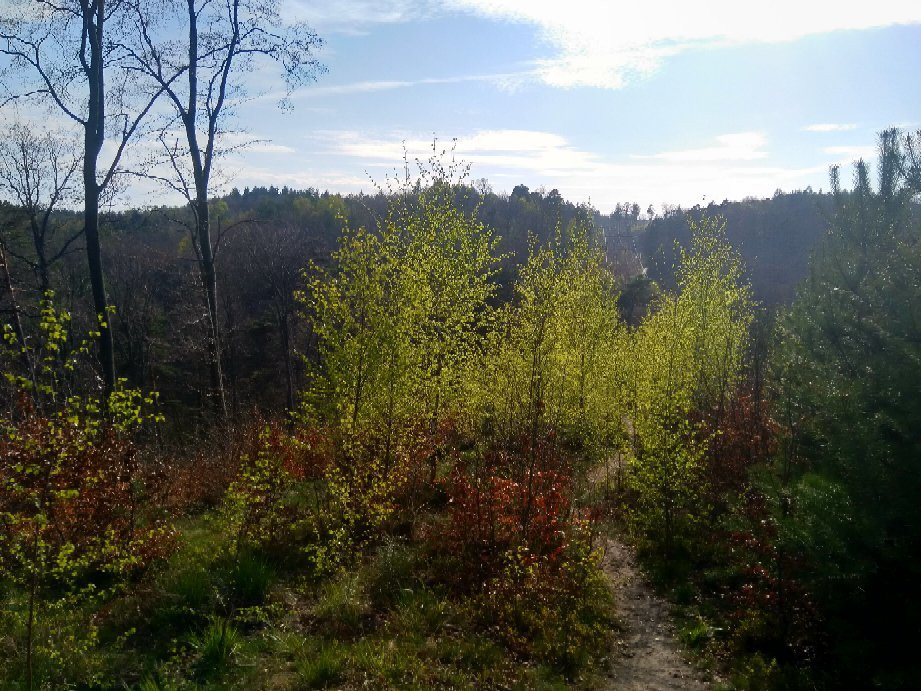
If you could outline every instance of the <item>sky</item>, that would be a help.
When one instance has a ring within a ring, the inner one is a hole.
[[[277,88],[270,73],[256,74],[250,100],[237,108],[235,126],[257,142],[225,159],[226,186],[274,185],[344,192],[371,191],[402,166],[404,149],[410,161],[453,145],[456,156],[470,163],[472,179],[487,178],[496,192],[510,192],[517,184],[560,191],[567,198],[608,212],[619,202],[690,205],[772,195],[776,189],[828,188],[828,166],[874,157],[876,133],[886,127],[921,128],[921,0],[771,0],[645,0],[633,3],[575,0],[280,0],[285,20],[306,21],[326,41],[318,56],[328,69],[315,82],[293,93],[291,110],[280,110]]]

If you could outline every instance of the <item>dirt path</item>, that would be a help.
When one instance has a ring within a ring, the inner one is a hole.
[[[645,582],[633,555],[627,547],[615,539],[608,539],[603,569],[612,584],[623,629],[617,640],[608,678],[602,688],[619,691],[708,691],[710,687],[704,674],[696,670],[683,656],[675,639],[667,604],[653,592]]]

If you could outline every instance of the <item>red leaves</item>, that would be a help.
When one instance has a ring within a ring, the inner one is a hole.
[[[712,436],[706,457],[706,482],[711,502],[720,505],[729,497],[742,491],[747,484],[749,471],[752,467],[769,459],[776,449],[777,437],[777,427],[768,414],[769,404],[758,398],[750,391],[739,392],[724,405],[706,412],[701,417],[707,434]]]
[[[555,563],[561,559],[572,523],[571,478],[568,473],[547,466],[565,466],[561,456],[551,451],[550,444],[545,442],[533,455],[526,444],[515,453],[504,450],[487,453],[485,464],[475,467],[458,463],[443,484],[448,498],[448,519],[439,538],[442,547],[449,553],[463,555],[463,563],[469,566],[470,573],[458,574],[462,580],[481,579],[497,572],[505,554],[517,550],[522,556],[522,566],[526,568],[539,561]]]
[[[174,531],[154,521],[142,511],[141,498],[142,485],[136,447],[126,438],[104,422],[97,425],[75,418],[46,418],[27,408],[22,417],[10,423],[0,441],[0,511],[6,518],[0,525],[0,545],[5,546],[3,557],[11,558],[16,545],[25,547],[17,559],[38,559],[38,544],[46,554],[65,554],[68,563],[81,564],[84,569],[135,569],[170,551],[175,537]]]

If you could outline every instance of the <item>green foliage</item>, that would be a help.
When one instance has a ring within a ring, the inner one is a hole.
[[[377,551],[374,559],[369,566],[366,578],[366,587],[373,604],[379,608],[392,604],[421,585],[422,580],[420,572],[423,566],[415,552],[406,544],[391,538],[384,541]]]
[[[240,455],[237,474],[225,493],[223,512],[230,531],[235,537],[234,552],[238,554],[242,550],[284,540],[290,526],[289,506],[295,483],[304,477],[303,456],[298,441],[282,429],[281,425],[274,423],[257,427]]]
[[[710,440],[694,416],[695,412],[725,407],[739,384],[752,314],[748,288],[742,281],[741,261],[725,240],[725,221],[705,218],[699,223],[692,223],[692,244],[689,252],[682,251],[678,274],[679,294],[663,294],[657,309],[632,333],[627,381],[629,425],[632,437],[629,452],[629,485],[637,497],[635,519],[652,540],[660,542],[669,557],[677,539],[708,511],[701,494],[703,460]]]
[[[0,579],[10,586],[4,617],[10,627],[23,633],[26,662],[24,676],[28,687],[34,685],[35,659],[47,659],[51,672],[73,669],[97,644],[98,627],[90,612],[124,585],[127,577],[170,551],[175,536],[172,528],[140,510],[141,479],[132,434],[143,424],[161,419],[152,409],[154,397],[119,387],[106,398],[69,392],[69,376],[88,354],[87,342],[67,353],[69,314],[56,311],[48,296],[43,305],[37,335],[27,344],[20,344],[8,329],[5,333],[6,348],[0,354],[5,361],[7,382],[19,392],[16,407],[0,424]]]
[[[304,688],[309,689],[328,688],[342,681],[343,673],[343,655],[341,649],[336,644],[322,646],[318,649],[299,661],[297,665],[297,678],[300,685]]]
[[[350,637],[360,634],[369,622],[372,612],[371,603],[362,580],[355,574],[344,574],[324,584],[319,594],[318,600],[311,613],[323,630],[339,636]]]
[[[524,549],[506,552],[503,571],[491,580],[477,602],[478,616],[486,627],[506,645],[518,654],[546,661],[567,675],[583,669],[606,653],[613,627],[613,600],[599,568],[599,555],[585,535],[574,535],[567,544],[565,557],[556,562],[536,557]]]
[[[470,213],[462,211],[455,199],[456,177],[463,172],[453,164],[446,167],[435,155],[421,169],[426,186],[413,196],[406,190],[392,202],[385,217],[374,230],[346,228],[338,249],[333,255],[336,269],[331,275],[316,268],[301,298],[319,341],[319,367],[314,369],[313,382],[307,393],[308,411],[358,437],[383,437],[387,462],[408,428],[420,419],[436,421],[447,411],[464,405],[469,368],[480,347],[478,334],[489,319],[488,301],[496,288],[491,281],[498,258],[495,253],[496,242],[489,230]]]
[[[619,330],[614,278],[605,265],[603,252],[596,242],[595,230],[584,213],[577,221],[558,231],[553,243],[540,249],[532,242],[530,255],[516,282],[514,301],[501,309],[488,341],[487,353],[477,379],[487,431],[493,431],[499,440],[509,440],[524,432],[534,442],[552,427],[595,453],[617,441],[621,428],[620,399],[617,392]]]
[[[921,191],[916,138],[890,130],[880,136],[879,184],[874,190],[866,164],[857,163],[853,191],[841,190],[836,169],[831,177],[837,207],[828,232],[813,261],[811,276],[779,328],[780,347],[774,360],[775,415],[782,427],[781,449],[764,489],[772,498],[782,546],[805,557],[808,567],[802,578],[828,620],[825,626],[835,679],[868,686],[873,682],[895,689],[917,677],[917,666],[904,662],[919,642],[915,624],[918,617],[921,527],[918,424],[921,406],[915,383],[921,375],[921,332],[919,328],[921,245],[912,199]]]
[[[395,497],[406,484],[423,438],[434,439],[443,418],[454,415],[461,419],[470,405],[470,372],[482,349],[480,334],[491,318],[488,302],[494,292],[495,240],[485,227],[456,203],[457,178],[464,171],[453,164],[445,166],[437,155],[421,168],[425,185],[395,197],[387,213],[374,230],[346,228],[335,257],[335,269],[331,274],[315,268],[301,299],[318,340],[319,362],[313,369],[301,419],[308,424],[323,424],[331,430],[330,461],[324,471],[321,515],[316,520],[318,538],[310,550],[318,569],[327,571],[348,560],[393,512]],[[431,480],[435,476],[439,448],[429,454]]]
[[[208,627],[193,639],[192,645],[198,655],[198,668],[200,675],[209,676],[224,669],[230,662],[232,657],[239,645],[239,632],[227,618],[214,618]]]

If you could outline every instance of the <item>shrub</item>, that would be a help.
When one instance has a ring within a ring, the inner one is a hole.
[[[458,463],[444,484],[448,500],[448,520],[439,539],[446,552],[457,555],[464,567],[455,575],[478,583],[501,568],[502,557],[510,550],[522,549],[537,556],[555,558],[560,555],[566,531],[573,514],[571,502],[571,476],[563,470],[567,463],[554,447],[552,440],[546,438],[532,447],[527,440],[521,440],[519,450],[514,453],[503,450],[489,451],[481,464]]]
[[[314,542],[306,548],[316,570],[321,573],[329,573],[352,561],[369,543],[380,535],[381,530],[396,508],[396,498],[406,484],[412,456],[405,447],[392,448],[389,457],[379,454],[380,448],[373,439],[340,433],[333,443],[321,482],[316,487],[316,498],[313,516]]]
[[[120,385],[107,396],[74,394],[71,387],[75,372],[89,360],[89,341],[70,349],[68,333],[69,314],[55,311],[48,295],[43,302],[36,336],[22,344],[9,328],[4,329],[5,347],[0,347],[0,358],[9,390],[15,392],[9,417],[0,422],[0,579],[13,584],[8,595],[13,628],[25,631],[25,685],[33,686],[33,658],[48,657],[51,669],[62,674],[66,655],[79,662],[95,644],[98,617],[88,617],[89,605],[104,600],[129,577],[172,550],[176,532],[167,524],[154,520],[140,499],[145,488],[132,435],[145,423],[161,421],[152,410],[156,399]],[[45,613],[54,626],[40,628],[38,618]]]
[[[504,568],[486,583],[484,590],[477,598],[479,617],[483,625],[517,654],[548,661],[566,674],[571,674],[600,656],[606,649],[612,626],[613,600],[599,566],[599,553],[592,548],[586,526],[576,524],[567,531],[567,539],[557,552],[540,556],[521,548],[504,553]]]
[[[314,470],[316,450],[310,443],[289,435],[278,422],[256,424],[249,430],[239,457],[236,474],[227,491],[224,502],[224,513],[235,539],[234,550],[237,554],[246,546],[277,545],[291,538],[290,528],[295,521],[296,510],[292,497],[297,483]]]

